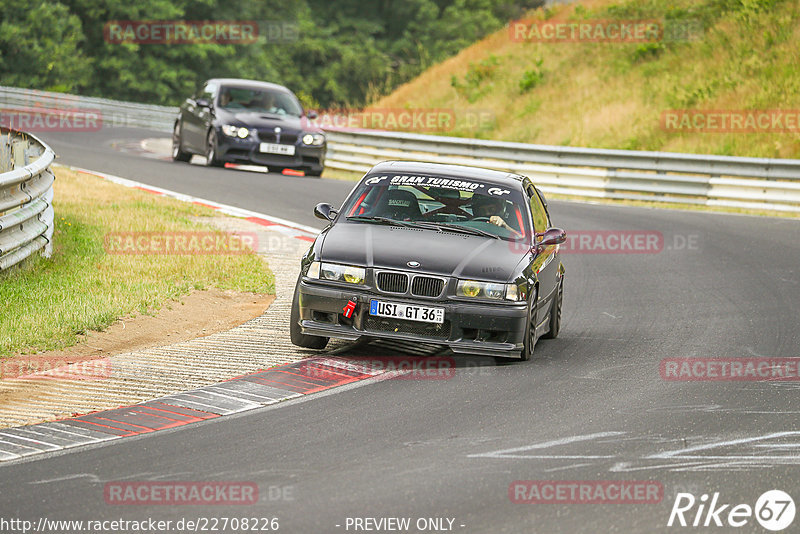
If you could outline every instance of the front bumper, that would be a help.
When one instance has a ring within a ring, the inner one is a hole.
[[[243,139],[232,137],[219,133],[217,150],[219,159],[226,162],[235,163],[248,163],[278,168],[306,169],[315,172],[323,172],[326,150],[326,145],[316,146],[310,146],[299,143],[295,144],[295,154],[291,156],[263,153],[259,151],[260,141],[249,138]]]
[[[522,348],[528,314],[526,303],[475,303],[458,300],[446,300],[412,299],[377,293],[358,287],[348,288],[304,281],[298,285],[300,325],[303,334],[352,340],[364,337],[369,338],[393,339],[443,345],[448,346],[453,352],[505,357],[519,357]],[[369,315],[369,302],[373,299],[445,308],[445,321],[442,325],[397,319],[381,318]],[[352,318],[346,318],[342,310],[351,298],[358,303]]]

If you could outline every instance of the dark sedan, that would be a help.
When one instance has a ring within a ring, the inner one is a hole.
[[[538,337],[556,338],[560,329],[564,276],[558,245],[565,241],[565,231],[552,227],[544,198],[528,177],[478,168],[415,162],[384,162],[371,169],[350,193],[340,210],[323,203],[315,207],[316,216],[330,221],[303,258],[292,305],[290,327],[292,343],[307,348],[324,348],[331,337],[352,340],[363,338],[385,338],[446,345],[454,352],[530,359]]]
[[[193,154],[204,155],[209,166],[223,166],[225,162],[262,165],[272,169],[290,169],[302,171],[307,175],[318,176],[323,173],[326,148],[325,136],[320,129],[311,126],[308,119],[317,118],[313,111],[307,115],[295,95],[287,87],[265,82],[236,79],[211,79],[204,83],[194,96],[184,101],[174,125],[172,144],[172,158],[176,161],[189,161]]]

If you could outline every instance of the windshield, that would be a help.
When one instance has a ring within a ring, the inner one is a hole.
[[[377,174],[367,177],[353,194],[341,213],[351,221],[385,224],[387,220],[409,225],[451,231],[463,231],[511,240],[515,240],[530,235],[522,193],[513,187],[505,187],[468,179],[426,175]]]
[[[244,111],[281,115],[302,116],[303,110],[293,97],[286,92],[260,89],[233,87],[221,87],[218,103],[220,107],[233,112]]]

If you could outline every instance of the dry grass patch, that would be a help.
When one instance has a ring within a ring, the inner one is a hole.
[[[800,91],[800,69],[796,69],[800,32],[800,4],[791,0],[749,0],[742,2],[715,0],[600,0],[532,12],[533,17],[562,19],[657,19],[667,21],[700,21],[703,29],[700,39],[682,42],[638,43],[524,43],[512,41],[506,27],[429,70],[377,102],[373,107],[452,108],[459,114],[489,109],[496,116],[493,124],[479,128],[459,127],[441,134],[542,144],[763,157],[794,158],[800,157],[800,132],[714,133],[663,130],[660,119],[663,111],[675,109],[721,110],[764,109],[797,110]],[[526,78],[532,82],[522,90]]]

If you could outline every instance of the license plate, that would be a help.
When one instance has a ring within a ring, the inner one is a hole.
[[[371,300],[369,314],[373,316],[393,318],[440,324],[444,322],[444,308],[440,308],[388,302],[375,300]]]
[[[272,143],[260,143],[260,152],[270,153],[277,154],[286,155],[290,155],[290,156],[295,154],[295,145],[288,145]]]

